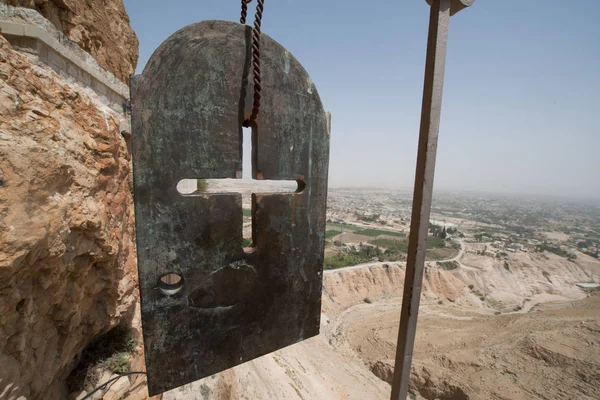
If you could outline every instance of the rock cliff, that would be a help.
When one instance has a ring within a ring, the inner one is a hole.
[[[94,337],[116,325],[124,315],[131,313],[137,297],[134,243],[134,221],[130,180],[131,170],[127,144],[119,129],[120,115],[103,105],[95,94],[89,90],[66,82],[49,68],[36,64],[24,54],[16,50],[0,35],[0,399],[66,399],[64,380],[76,363],[78,355]],[[124,9],[120,1],[91,1],[90,10],[77,14],[85,1],[27,1],[49,12],[56,7],[56,23],[60,22],[73,38],[79,39],[117,73],[124,77],[134,68],[137,52],[121,57],[127,48],[104,44],[117,43],[113,32],[104,25],[93,25],[91,18],[101,11],[107,17]]]
[[[83,49],[89,53],[105,68],[128,85],[129,77],[134,72],[137,65],[139,43],[136,35],[132,28],[122,0],[9,0],[7,4],[35,9]]]

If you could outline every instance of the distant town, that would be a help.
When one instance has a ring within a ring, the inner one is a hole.
[[[549,252],[572,261],[582,254],[599,258],[600,226],[600,207],[591,204],[527,197],[517,197],[499,195],[435,193],[430,221],[430,233],[427,257],[428,261],[438,261],[435,265],[452,268],[454,264],[443,263],[458,261],[458,253],[462,251],[499,259],[507,258],[509,253],[530,252],[542,253]],[[407,251],[407,238],[410,227],[410,218],[412,195],[409,191],[395,190],[353,189],[330,189],[328,201],[325,268],[337,268],[362,263],[393,260],[398,261],[403,260]]]

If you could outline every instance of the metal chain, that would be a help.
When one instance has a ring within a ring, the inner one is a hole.
[[[254,87],[253,106],[251,116],[249,120],[250,124],[256,121],[259,112],[261,97],[261,73],[260,50],[260,45],[261,25],[264,6],[264,0],[257,0],[257,4],[253,31],[252,34],[252,54],[253,76]],[[247,4],[253,0],[241,0],[242,8],[240,23],[245,24],[247,12]]]

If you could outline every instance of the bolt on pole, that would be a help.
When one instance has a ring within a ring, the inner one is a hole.
[[[435,166],[441,111],[449,17],[464,8],[473,4],[474,0],[425,0],[431,5],[422,107],[412,212],[402,305],[392,386],[391,400],[405,400],[408,393],[410,374],[424,268],[431,207]]]

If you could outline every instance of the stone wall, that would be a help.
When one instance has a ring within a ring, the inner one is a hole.
[[[132,315],[138,296],[137,292],[130,156],[125,138],[121,134],[121,114],[106,106],[93,90],[70,83],[51,69],[12,47],[4,37],[0,36],[0,399],[67,399],[65,379],[76,364],[81,351],[96,337]]]
[[[26,52],[31,55],[34,61],[49,66],[69,82],[78,83],[94,91],[108,105],[116,111],[122,110],[122,104],[129,96],[129,90],[127,86],[111,73],[107,71],[91,56],[54,27],[51,23],[34,10],[0,4],[0,26],[2,33],[15,49]]]
[[[129,76],[134,73],[137,64],[139,42],[132,28],[122,0],[1,0],[12,6],[18,6],[35,10],[57,29],[94,58],[105,69],[111,72],[123,82],[128,83]]]

